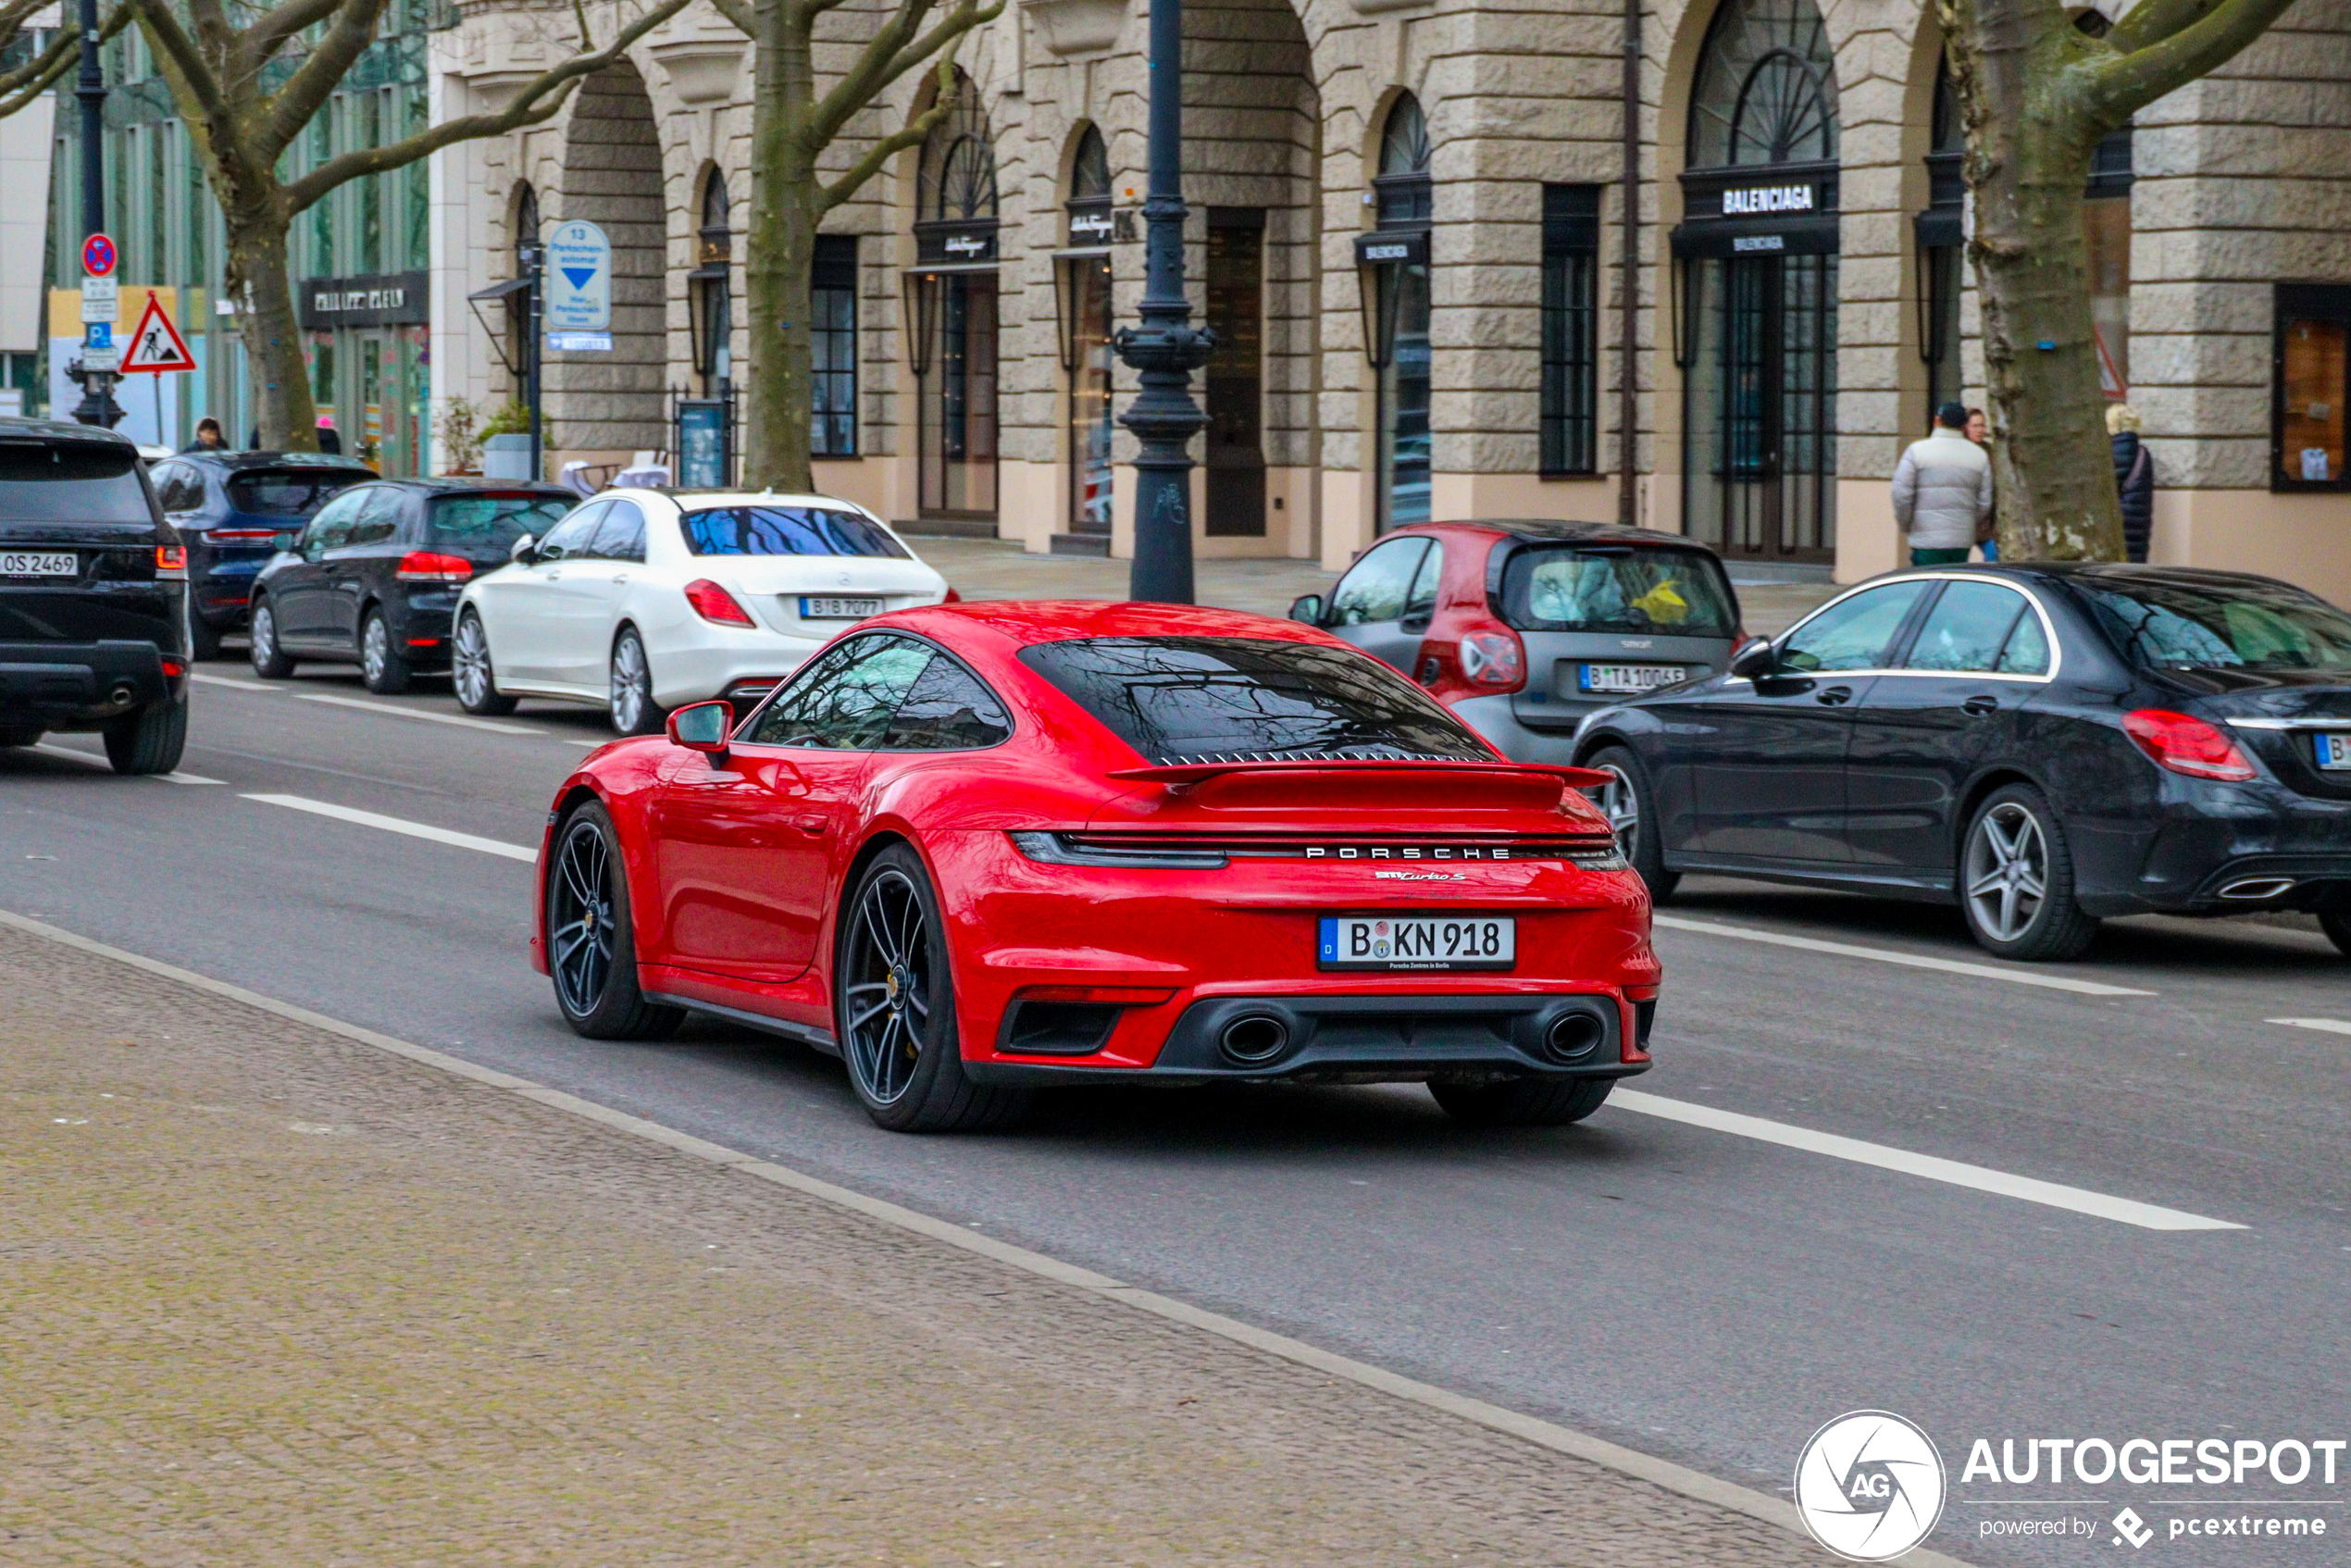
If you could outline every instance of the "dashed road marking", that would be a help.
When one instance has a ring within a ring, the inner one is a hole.
[[[566,740],[573,739],[528,726],[501,723],[466,715],[444,714],[397,704],[320,692],[305,691],[295,693],[301,700],[429,722],[501,733]]]
[[[2265,1020],[2270,1023],[2330,1033],[2351,1035],[2351,1021],[2321,1017],[2277,1017]]]
[[[1656,927],[1966,976],[2000,982],[2097,996],[2153,996],[2152,990],[2016,968],[1864,946],[1756,928],[1659,914],[1652,917]]]
[[[189,678],[194,682],[231,689],[273,694],[283,693],[291,689],[281,685],[270,684],[255,680],[238,679],[200,672],[193,672]]]
[[[2243,1225],[2059,1184],[1636,1090],[1620,1089],[1611,1097],[1610,1105],[1640,1114],[2000,1196],[2037,1203],[2160,1232],[2240,1230]]]
[[[291,794],[246,793],[242,798],[410,837],[529,863],[538,861],[538,849]]]
[[[106,757],[46,741],[37,743],[30,749],[43,754],[54,756],[97,767],[112,769]],[[224,784],[223,780],[180,770],[168,773],[133,776],[180,785],[217,786]]]

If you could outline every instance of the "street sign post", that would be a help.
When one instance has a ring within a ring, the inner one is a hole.
[[[81,318],[85,326],[93,323],[112,323],[118,319],[118,283],[111,277],[92,276],[83,278],[81,284]]]
[[[85,273],[92,278],[108,278],[114,273],[118,259],[117,247],[109,236],[102,232],[91,234],[86,240],[81,254]]]
[[[576,219],[558,224],[547,238],[545,257],[546,276],[543,328],[553,348],[610,348],[612,246],[603,229],[591,222]]]
[[[160,297],[151,292],[120,364],[120,374],[160,374],[191,371],[197,367],[193,354],[161,304]]]

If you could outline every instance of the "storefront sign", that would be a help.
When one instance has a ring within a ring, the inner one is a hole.
[[[1067,218],[1067,244],[1073,248],[1108,245],[1113,242],[1113,225],[1112,211],[1107,199],[1069,203]]]
[[[395,325],[424,325],[429,321],[428,274],[421,270],[397,274],[309,280],[298,285],[297,310],[300,325],[305,330]]]
[[[1429,233],[1424,230],[1390,230],[1358,235],[1356,242],[1357,265],[1422,265],[1429,260]]]
[[[1737,236],[1733,239],[1732,245],[1734,253],[1781,252],[1786,248],[1785,236],[1774,234],[1765,235],[1748,235]]]
[[[1808,212],[1815,210],[1814,188],[1809,184],[1726,189],[1723,193],[1721,212],[1725,217]]]
[[[997,259],[997,225],[993,222],[948,222],[927,221],[916,224],[917,259],[921,264],[934,266],[962,266],[994,263]]]

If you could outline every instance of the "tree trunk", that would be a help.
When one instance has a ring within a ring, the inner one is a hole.
[[[310,452],[318,450],[316,408],[294,307],[288,261],[288,225],[267,213],[255,214],[230,205],[224,271],[226,288],[235,304],[262,449]]]
[[[2071,66],[2087,42],[2057,9],[1977,0],[1969,7],[1951,6],[1948,55],[1969,134],[1965,170],[1973,203],[1972,258],[1979,288],[2002,559],[2121,559],[2124,547],[2092,321],[2084,195],[2096,146],[2109,128],[2094,121]]]
[[[813,489],[811,456],[813,383],[810,319],[814,246],[824,198],[814,156],[798,121],[814,96],[815,74],[806,32],[769,19],[763,10],[764,34],[757,49],[753,168],[753,214],[746,267],[749,401],[744,482],[750,486],[803,492]]]

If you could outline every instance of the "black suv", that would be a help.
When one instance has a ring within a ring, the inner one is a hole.
[[[148,474],[168,519],[187,547],[192,650],[198,661],[219,657],[221,635],[244,626],[255,576],[275,553],[275,540],[281,531],[298,528],[336,493],[376,478],[372,470],[351,459],[307,453],[193,451],[152,465]]]
[[[117,772],[146,774],[176,770],[184,746],[187,718],[188,648],[185,557],[180,539],[162,516],[133,442],[118,433],[78,424],[0,417],[0,746],[27,747],[51,730],[97,730]]]

